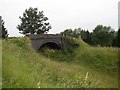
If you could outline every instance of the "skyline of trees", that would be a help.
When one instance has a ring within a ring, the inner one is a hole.
[[[118,31],[115,31],[111,26],[97,25],[91,32],[88,30],[87,30],[80,28],[70,29],[66,29],[62,32],[60,32],[60,36],[61,35],[65,37],[67,37],[78,38],[76,39],[80,38],[87,43],[91,45],[98,46],[98,45],[101,46],[115,46],[113,47],[119,46],[120,48],[120,27]],[[35,8],[30,7],[30,8],[25,10],[25,13],[24,11],[22,18],[21,16],[19,17],[21,21],[21,22],[17,27],[17,28],[21,34],[25,35],[34,34],[47,34],[48,31],[52,28],[49,22],[48,21],[47,23],[48,19],[43,13],[43,11],[39,11],[37,10],[39,9]],[[5,28],[4,23],[5,23],[2,19],[1,21],[0,36],[0,37],[4,38],[8,37],[8,30]]]
[[[116,31],[112,28],[109,26],[97,25],[93,30],[92,32],[89,32],[89,30],[85,30],[81,28],[71,29],[67,29],[60,33],[60,35],[64,36],[67,37],[65,36],[76,38],[78,38],[76,39],[80,38],[87,43],[91,45],[93,45],[98,46],[96,45],[105,46],[109,46],[118,47],[116,46],[120,47],[120,29],[117,31]],[[8,37],[8,30],[5,28],[4,23],[6,23],[2,20],[1,22],[2,26],[0,30],[0,34],[2,38],[4,38]],[[38,32],[37,34],[39,34]]]
[[[92,32],[89,32],[89,30],[84,30],[80,28],[76,29],[71,30],[73,29],[67,29],[60,33],[63,37],[64,36],[76,38],[80,38],[87,43],[91,45],[98,46],[114,46],[114,47],[118,46],[118,38],[117,40],[118,36],[117,31],[116,31],[112,28],[109,26],[97,25],[93,30]]]

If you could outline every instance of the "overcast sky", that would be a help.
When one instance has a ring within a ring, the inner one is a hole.
[[[65,30],[66,29],[72,28],[72,29],[81,27],[82,28],[86,30],[92,31],[95,27],[96,26],[99,24],[110,26],[115,29],[117,30],[118,26],[118,1],[120,0],[0,0],[0,15],[5,22],[5,26],[7,29],[10,37],[11,36],[20,36],[19,31],[16,27],[20,22],[19,16],[22,16],[23,12],[30,7],[36,8],[37,7],[39,11],[44,11],[44,15],[49,18],[48,23],[49,21],[53,29],[50,29],[49,33],[58,33]]]

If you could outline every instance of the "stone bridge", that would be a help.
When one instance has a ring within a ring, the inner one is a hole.
[[[31,34],[30,36],[29,34],[30,41],[31,39],[32,48],[36,51],[38,52],[41,48],[45,46],[55,49],[64,49],[64,46],[68,46],[66,47],[70,46],[68,47],[76,46],[76,44],[73,44],[69,42],[69,41],[65,39],[61,36],[57,34]]]

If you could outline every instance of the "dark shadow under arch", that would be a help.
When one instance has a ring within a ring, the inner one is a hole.
[[[58,50],[62,48],[56,43],[54,42],[47,42],[45,43],[42,45],[41,45],[39,50],[46,47],[52,49],[57,49]]]

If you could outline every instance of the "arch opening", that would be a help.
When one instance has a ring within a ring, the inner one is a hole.
[[[62,48],[57,44],[53,42],[48,42],[44,44],[40,47],[40,49],[44,48],[48,47],[46,48],[53,49],[57,49],[58,50]]]

